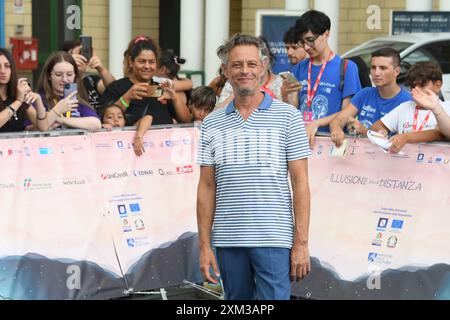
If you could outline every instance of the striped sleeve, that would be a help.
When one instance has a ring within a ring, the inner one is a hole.
[[[198,152],[198,157],[197,164],[201,166],[214,166],[214,157],[211,142],[211,135],[210,135],[208,130],[208,126],[206,122],[203,122],[201,129],[199,145]]]
[[[288,125],[287,138],[286,149],[286,153],[287,161],[293,161],[303,159],[311,156],[311,152],[301,112],[297,110],[295,110],[291,119]]]

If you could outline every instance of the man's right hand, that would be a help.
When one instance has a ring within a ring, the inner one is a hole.
[[[332,141],[335,145],[336,147],[340,147],[345,139],[345,134],[343,130],[339,128],[333,128],[331,132],[330,137]]]
[[[218,267],[215,256],[211,247],[209,245],[208,247],[200,248],[200,254],[199,259],[200,265],[200,269],[204,277],[208,282],[216,284],[218,283],[218,278],[220,277],[220,273]],[[212,267],[215,277],[211,276],[210,269]]]

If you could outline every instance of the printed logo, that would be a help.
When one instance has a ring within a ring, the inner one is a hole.
[[[106,142],[100,142],[95,144],[95,148],[100,149],[108,149],[113,147],[110,143]]]
[[[386,229],[388,224],[388,220],[390,219],[386,218],[380,218],[378,222],[377,228],[378,227],[380,229]]]
[[[177,142],[170,140],[166,140],[165,142],[165,146],[167,147],[171,147],[176,145],[175,143]]]
[[[131,204],[129,205],[130,209],[130,210],[132,213],[139,212],[141,211],[139,203],[134,203],[136,204]]]
[[[0,189],[9,189],[14,188],[15,185],[12,183],[0,183]]]
[[[135,240],[133,238],[129,238],[128,240],[127,238],[127,244],[129,248],[134,248],[135,246]]]
[[[31,187],[31,182],[33,181],[29,178],[25,178],[27,179],[24,179],[24,181],[23,185],[25,189],[27,189]]]
[[[14,151],[10,149],[8,151],[8,156],[12,156],[14,153]]]
[[[123,178],[127,178],[128,176],[128,172],[113,172],[115,173],[110,173],[104,174],[106,173],[101,174],[101,179],[104,180],[119,179]]]
[[[392,263],[392,255],[380,254],[381,253],[370,252],[368,256],[368,262],[380,264],[384,264],[389,265]]]
[[[135,220],[135,226],[137,230],[144,230],[145,228],[144,222],[143,220],[139,218],[140,219]]]
[[[396,229],[402,229],[403,227],[403,222],[405,221],[401,220],[393,220],[391,226],[391,228]]]
[[[170,171],[162,169],[159,169],[158,172],[159,175],[164,176],[172,175],[174,174]]]
[[[42,155],[50,155],[54,152],[53,151],[51,148],[43,147],[44,148],[39,148],[39,154]]]
[[[369,105],[364,105],[363,108],[364,111],[371,113],[376,113],[376,109],[373,106]]]
[[[118,211],[121,218],[123,218],[127,216],[127,212],[126,207],[125,205],[118,205]]]
[[[83,185],[84,185],[87,183],[86,179],[82,178],[70,177],[69,178],[65,178],[62,180],[62,184],[66,186]]]
[[[151,141],[144,141],[144,143],[143,143],[145,148],[147,149],[148,148],[155,148],[155,143]]]
[[[28,157],[32,156],[31,155],[31,151],[29,147],[27,146],[25,146],[24,149],[24,154]]]
[[[415,161],[419,162],[423,162],[425,157],[426,156],[422,153],[419,153],[417,157],[417,160]]]
[[[133,229],[129,226],[123,226],[122,229],[123,232],[126,233],[133,231],[131,230]]]
[[[319,145],[318,148],[317,154],[320,155],[323,153],[323,145]]]
[[[176,168],[177,174],[184,174],[193,173],[193,167],[189,165],[189,166],[178,167]]]
[[[149,238],[145,236],[140,236],[142,237],[136,237],[127,239],[127,243],[128,247],[132,248],[137,247],[145,246],[150,244]]]
[[[444,161],[443,157],[439,156],[436,156],[434,160],[434,163],[438,164],[442,164]]]
[[[396,236],[393,235],[388,238],[386,246],[389,248],[395,248],[397,246],[397,242],[398,240],[397,236]]]
[[[30,178],[25,178],[23,184],[25,190],[41,190],[50,189],[52,188],[52,184],[50,183],[32,183],[32,179]]]
[[[382,245],[382,240],[383,234],[380,232],[376,234],[376,239],[372,240],[372,246],[377,246],[381,247]]]
[[[137,177],[142,176],[153,176],[154,174],[153,170],[134,170],[133,173],[133,175]]]
[[[376,258],[377,258],[378,254],[373,252],[370,252],[368,256],[368,261],[371,262],[375,262]]]

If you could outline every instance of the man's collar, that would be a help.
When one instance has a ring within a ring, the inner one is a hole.
[[[264,98],[260,105],[259,105],[257,109],[262,110],[268,110],[270,107],[272,103],[273,99],[271,96],[266,93],[264,93]],[[233,99],[226,109],[226,115],[227,115],[234,112],[236,110],[235,105],[235,99]]]

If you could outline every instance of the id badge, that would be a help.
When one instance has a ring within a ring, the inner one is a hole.
[[[305,111],[303,115],[303,119],[305,123],[306,124],[311,123],[309,122],[313,121],[313,116],[312,111]]]

